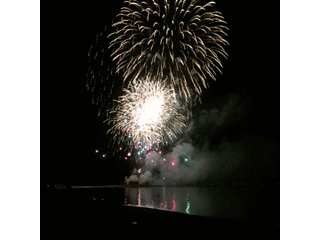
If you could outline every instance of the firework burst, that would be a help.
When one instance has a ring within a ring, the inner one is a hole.
[[[165,144],[176,139],[176,134],[181,133],[188,116],[184,114],[185,110],[179,103],[175,96],[174,90],[164,81],[153,81],[148,78],[137,81],[133,81],[129,84],[127,89],[124,89],[124,94],[115,101],[115,107],[110,112],[109,118],[106,120],[112,126],[108,132],[113,134],[118,140],[118,145],[124,142],[128,142],[134,145],[148,145],[153,142]]]
[[[112,51],[112,58],[117,63],[116,70],[119,73],[123,73],[124,81],[137,80],[146,77],[161,79],[168,79],[169,84],[173,87],[180,97],[187,101],[201,94],[202,87],[207,87],[206,79],[209,77],[215,80],[216,70],[221,72],[222,65],[219,57],[228,57],[223,46],[229,43],[224,39],[226,26],[221,13],[216,11],[212,12],[206,10],[215,3],[211,1],[205,4],[200,4],[198,0],[147,0],[140,2],[136,0],[128,0],[124,2],[128,5],[121,8],[120,14],[117,15],[117,21],[113,24],[114,32],[109,35],[111,40],[109,47]]]

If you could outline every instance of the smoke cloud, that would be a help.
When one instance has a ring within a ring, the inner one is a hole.
[[[273,143],[268,142],[266,143],[255,134],[254,122],[250,117],[250,112],[251,100],[242,96],[233,94],[222,108],[213,108],[209,110],[202,110],[189,124],[179,142],[167,153],[163,155],[153,152],[149,153],[145,160],[145,165],[140,176],[133,175],[125,182],[139,182],[139,184],[182,184],[209,183],[239,179],[252,181],[252,175],[265,173],[269,155],[263,150],[265,146],[269,146],[266,149],[276,152],[277,146]]]
[[[150,171],[146,171],[145,173],[140,175],[139,182],[139,184],[144,185],[150,183],[151,183],[152,179],[151,177],[152,175]]]

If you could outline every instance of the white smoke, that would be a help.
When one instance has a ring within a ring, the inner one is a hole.
[[[138,183],[139,181],[139,180],[138,176],[133,174],[133,176],[132,174],[129,178],[125,177],[125,183],[127,184],[134,183]]]
[[[212,181],[220,179],[231,173],[238,167],[242,160],[242,156],[240,148],[236,144],[225,143],[221,144],[217,150],[213,151],[209,150],[207,144],[200,149],[195,148],[191,143],[182,143],[174,148],[172,152],[165,156],[168,160],[172,162],[176,161],[174,167],[169,164],[163,165],[160,171],[163,176],[166,180],[168,182],[183,184],[188,184],[206,180],[209,179]]]
[[[140,185],[144,185],[150,183],[151,183],[152,179],[152,173],[150,171],[146,171],[146,172],[140,175],[139,182]]]
[[[238,96],[232,96],[229,100],[220,110],[216,108],[209,110],[203,110],[190,122],[185,131],[184,135],[176,145],[169,153],[162,155],[152,152],[145,159],[145,165],[139,179],[140,184],[150,183],[163,184],[161,183],[170,184],[191,184],[206,181],[212,182],[235,177],[235,173],[245,167],[244,160],[248,163],[248,156],[254,155],[255,149],[256,139],[254,139],[241,128],[246,129],[242,120],[247,112],[246,108],[250,105],[250,101],[245,101]]]

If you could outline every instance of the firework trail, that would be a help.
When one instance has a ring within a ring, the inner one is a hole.
[[[123,88],[122,79],[119,75],[115,73],[116,65],[112,61],[110,55],[112,54],[108,48],[108,34],[110,34],[109,30],[106,25],[102,31],[97,33],[96,38],[93,44],[91,45],[88,53],[89,65],[86,76],[87,80],[86,86],[88,91],[92,92],[92,103],[98,106],[98,115],[106,114],[106,109],[112,108],[112,103],[111,99],[117,98],[121,93]]]
[[[114,134],[114,139],[118,139],[117,144],[127,143],[132,143],[133,145],[148,146],[155,142],[159,144],[166,144],[174,140],[177,134],[181,133],[188,117],[188,112],[179,103],[172,88],[163,81],[154,81],[148,78],[140,80],[134,81],[129,84],[128,88],[124,89],[124,94],[115,101],[115,107],[110,112],[109,118],[106,121],[112,126],[108,132]]]
[[[219,57],[228,57],[223,46],[229,43],[222,37],[227,34],[223,31],[227,28],[220,12],[210,12],[206,10],[216,2],[211,1],[205,4],[200,4],[198,0],[148,0],[140,2],[136,0],[128,0],[124,2],[128,5],[121,8],[120,14],[117,15],[117,21],[113,24],[114,32],[109,35],[110,41],[109,47],[112,52],[111,56],[116,63],[116,72],[123,74],[124,81],[136,80],[147,77],[159,79],[168,79],[169,84],[173,87],[180,97],[187,101],[191,100],[196,96],[200,96],[203,87],[207,87],[206,79],[209,77],[215,80],[216,70],[221,73],[222,64]]]

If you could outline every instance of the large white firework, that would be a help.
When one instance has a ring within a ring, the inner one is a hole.
[[[188,117],[189,116],[184,114],[185,110],[179,103],[172,88],[163,81],[154,81],[149,78],[133,81],[128,85],[128,88],[124,89],[124,94],[116,100],[114,109],[110,111],[109,117],[107,120],[111,127],[108,132],[113,134],[114,138],[118,140],[118,144],[125,142],[136,144],[147,145],[154,142],[166,144],[174,140],[177,134],[182,132]]]
[[[199,96],[202,91],[202,87],[207,87],[207,83],[206,79],[209,77],[215,80],[216,70],[221,72],[222,64],[220,60],[221,56],[226,58],[227,54],[224,49],[224,45],[229,43],[222,37],[227,35],[224,30],[227,29],[226,24],[220,12],[207,10],[216,2],[211,1],[205,4],[201,4],[199,0],[147,0],[143,1],[131,0],[125,0],[126,6],[121,8],[120,14],[117,15],[117,21],[113,24],[114,32],[109,35],[111,40],[109,46],[112,51],[112,58],[117,64],[117,72],[123,72],[124,81],[136,80],[145,77],[155,77],[161,79],[168,79],[169,83],[182,98],[188,101],[195,96]]]

